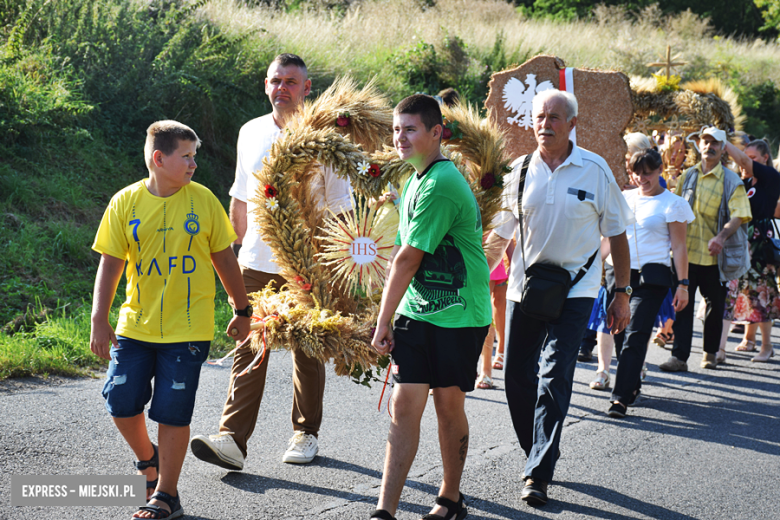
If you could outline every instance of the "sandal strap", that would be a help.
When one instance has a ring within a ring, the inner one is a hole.
[[[377,509],[371,514],[370,518],[377,518],[381,520],[397,520],[386,510]]]
[[[151,467],[158,468],[159,463],[158,450],[157,446],[152,442],[152,446],[154,450],[154,454],[152,458],[148,460],[144,461],[135,461],[134,464],[136,469],[140,471]]]
[[[158,485],[159,477],[152,481],[146,481],[146,488],[149,489],[156,489],[157,485]]]
[[[447,508],[449,515],[459,513],[463,508],[464,497],[461,492],[457,503],[445,497],[441,496],[437,496],[435,502],[439,505]]]
[[[155,499],[161,501],[168,505],[172,512],[176,510],[180,507],[180,500],[178,495],[174,497],[167,493],[162,491],[157,491],[152,494],[148,501]],[[158,506],[151,506],[154,507],[160,507]]]
[[[464,497],[462,493],[460,493],[458,502],[455,502],[443,496],[437,496],[436,501],[435,499],[436,504],[447,508],[447,514],[449,518],[461,518],[461,513],[464,509]],[[427,514],[422,517],[422,520],[446,520],[446,518],[440,515],[434,514]]]
[[[147,512],[156,515],[150,520],[159,520],[169,518],[172,513],[159,506],[155,505],[146,505],[138,508],[138,512]],[[133,518],[141,518],[134,515]]]

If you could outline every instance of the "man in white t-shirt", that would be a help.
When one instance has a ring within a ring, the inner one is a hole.
[[[272,281],[278,289],[287,282],[279,273],[280,269],[274,261],[272,249],[263,242],[254,215],[259,182],[252,173],[262,168],[262,162],[285,127],[285,122],[300,109],[311,88],[305,64],[301,58],[292,54],[281,54],[270,64],[265,82],[265,89],[273,108],[272,113],[249,121],[240,130],[237,146],[236,178],[231,190],[230,219],[238,237],[233,245],[248,294],[260,290]],[[247,452],[247,442],[255,427],[265,384],[269,356],[257,367],[247,374],[237,377],[252,361],[255,355],[248,344],[239,347],[234,358],[227,398],[222,414],[218,435],[196,435],[191,441],[192,452],[198,458],[229,470],[242,470]],[[325,379],[324,363],[296,349],[292,351],[294,387],[292,417],[294,434],[282,460],[288,463],[310,463],[318,452],[318,432],[321,425]],[[324,169],[311,180],[310,189],[314,200],[338,213],[352,209],[349,182],[339,178],[329,169]]]
[[[559,448],[561,432],[570,401],[579,345],[600,286],[602,263],[593,256],[599,250],[601,236],[609,237],[615,268],[618,293],[608,311],[613,333],[623,330],[629,321],[629,256],[625,230],[634,219],[607,164],[600,156],[572,144],[568,136],[577,123],[577,100],[571,93],[555,90],[548,90],[536,96],[533,102],[534,127],[538,148],[531,156],[522,193],[522,238],[513,255],[507,294],[507,313],[505,375],[507,399],[514,427],[521,445],[528,458],[521,498],[533,506],[547,503],[547,485],[552,479]],[[572,286],[558,319],[545,321],[529,316],[520,309],[526,268],[536,263],[550,264],[567,269],[573,280],[592,258],[590,266],[578,282]],[[490,269],[494,269],[519,225],[518,201],[519,182],[524,156],[513,163],[513,172],[505,178],[504,207],[511,208],[511,214],[499,214],[496,228],[489,237],[486,247]]]

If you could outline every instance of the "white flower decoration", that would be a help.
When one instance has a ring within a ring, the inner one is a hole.
[[[365,161],[363,161],[358,164],[358,173],[361,175],[367,175],[371,164]]]
[[[268,198],[265,203],[267,208],[272,211],[276,209],[279,205],[279,204],[276,198]]]

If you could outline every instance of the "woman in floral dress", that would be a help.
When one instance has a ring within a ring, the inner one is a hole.
[[[724,319],[747,324],[744,338],[735,350],[743,352],[756,351],[756,329],[760,328],[762,337],[761,350],[751,361],[756,362],[765,362],[775,355],[771,341],[771,330],[774,319],[780,318],[780,295],[778,291],[776,266],[767,263],[764,254],[766,238],[774,238],[775,230],[773,223],[774,213],[780,197],[780,173],[772,167],[771,151],[765,140],[753,140],[746,146],[744,152],[732,144],[726,143],[726,151],[739,167],[750,203],[753,217],[749,224],[748,235],[751,257],[751,268],[742,278],[730,282]],[[725,341],[721,341],[721,348],[716,357],[717,362],[725,362]]]

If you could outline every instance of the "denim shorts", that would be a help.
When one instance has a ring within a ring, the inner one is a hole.
[[[171,426],[188,426],[191,421],[202,364],[207,360],[210,346],[210,341],[201,341],[174,343],[153,343],[117,336],[119,347],[111,347],[110,352],[111,357],[102,394],[106,401],[106,408],[113,418],[129,418],[143,413],[146,404],[151,400],[148,416],[152,421]],[[154,393],[152,389],[152,379],[154,379]]]

